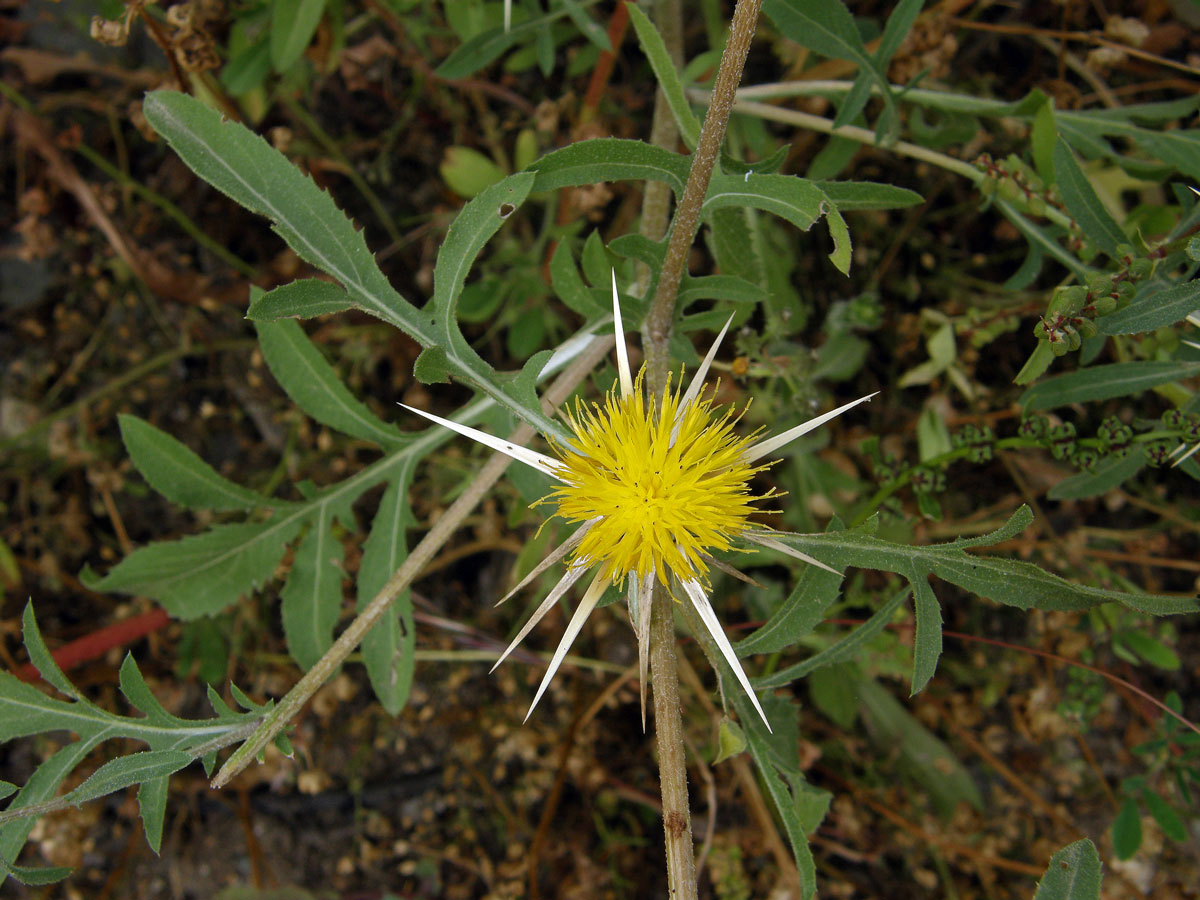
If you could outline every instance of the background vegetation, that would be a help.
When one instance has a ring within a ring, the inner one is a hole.
[[[512,471],[428,564],[384,631],[309,702],[285,741],[218,793],[192,761],[244,737],[463,491],[487,457],[443,436],[409,436],[394,401],[449,414],[471,408],[495,431],[515,421],[443,372],[517,370],[601,317],[611,265],[629,285],[653,278],[660,252],[637,238],[646,183],[615,156],[571,157],[589,137],[651,138],[656,82],[668,88],[683,149],[693,144],[731,11],[714,0],[690,7],[676,64],[664,36],[622,3],[517,3],[506,33],[501,2],[288,2],[224,4],[195,1],[170,5],[20,3],[4,12],[3,156],[0,429],[0,573],[5,680],[0,776],[14,787],[61,779],[79,804],[1,823],[0,849],[37,891],[103,896],[639,896],[665,892],[655,768],[639,722],[635,644],[617,616],[594,616],[566,671],[528,724],[520,724],[554,627],[493,676],[486,673],[523,610],[491,605],[556,537],[528,507],[544,486]],[[827,192],[826,217],[729,203],[712,211],[689,263],[692,293],[672,352],[681,363],[734,311],[734,336],[719,360],[722,402],[753,403],[745,421],[774,429],[875,389],[883,395],[775,466],[771,481],[790,495],[771,525],[812,535],[793,546],[848,571],[844,582],[761,553],[730,560],[759,583],[721,582],[717,608],[762,688],[778,738],[717,762],[730,730],[701,651],[687,640],[680,656],[705,894],[727,899],[802,890],[792,824],[803,825],[826,896],[1030,897],[1055,850],[1089,836],[1106,864],[1105,896],[1194,897],[1200,851],[1196,617],[1150,618],[1193,609],[1200,569],[1196,457],[1182,458],[1200,442],[1194,232],[1200,222],[1196,7],[1188,3],[849,3],[767,2],[720,167],[749,191],[774,174],[806,176]],[[143,100],[156,87],[178,88],[266,137],[358,224],[388,287],[419,308],[431,296],[444,336],[414,318],[388,324],[351,303],[260,218],[193,174],[181,137],[168,120],[193,108]],[[461,295],[439,294],[438,262],[504,179],[531,166],[519,213],[485,226]],[[670,157],[653,157],[664,183],[687,176]],[[603,365],[583,388],[592,397],[614,379]],[[194,571],[217,551],[236,551],[233,564]],[[529,387],[517,380],[494,389],[509,400]],[[585,186],[570,167],[606,173]]]

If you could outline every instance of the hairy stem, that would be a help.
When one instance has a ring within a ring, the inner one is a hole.
[[[646,354],[647,382],[652,394],[660,392],[666,380],[669,359],[668,345],[676,314],[676,299],[688,256],[698,230],[701,209],[721,147],[737,89],[761,8],[761,0],[738,0],[731,25],[730,34],[715,78],[711,104],[705,117],[686,185],[673,222],[663,267],[649,314],[645,322],[643,343]]]
[[[762,0],[738,0],[728,41],[714,82],[713,100],[704,121],[688,179],[671,228],[665,262],[642,336],[646,357],[648,390],[652,397],[661,394],[667,382],[669,353],[668,346],[675,318],[677,296],[686,261],[698,229],[701,208],[722,145],[731,108],[757,22]],[[680,707],[678,675],[672,601],[661,585],[655,584],[651,599],[650,657],[655,723],[670,899],[695,900],[697,894],[696,871],[688,792],[684,733]],[[678,16],[681,12],[677,2],[661,2],[656,13]],[[678,41],[680,32],[659,22],[660,32]]]
[[[672,601],[661,585],[656,583],[652,594],[650,663],[653,689],[653,706],[659,769],[668,874],[669,897],[673,900],[695,900],[697,893],[695,860],[687,782],[684,733],[681,712]]]
[[[379,622],[398,596],[409,587],[513,460],[498,452],[484,466],[474,480],[436,522],[379,592],[338,638],[330,649],[267,715],[260,726],[225,763],[212,781],[213,788],[221,788],[247,766],[290,721],[309,699],[358,646],[372,627]],[[543,397],[543,406],[548,414],[565,400],[573,390],[608,352],[613,343],[613,337],[595,337],[584,351],[549,387]],[[535,434],[533,427],[523,422],[507,438],[511,442],[522,446]]]

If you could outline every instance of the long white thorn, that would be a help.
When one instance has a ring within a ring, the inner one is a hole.
[[[512,0],[504,0],[504,31],[507,35],[511,28]]]
[[[875,392],[866,396],[809,420],[780,434],[757,443],[747,448],[743,455],[743,462],[749,463],[773,452],[854,407],[871,399],[880,392]]]
[[[560,599],[587,570],[587,566],[578,564],[568,568],[562,577],[525,624],[517,635],[489,670],[489,674],[497,668]]]
[[[739,682],[766,726],[768,731],[773,733],[769,722],[732,647],[719,622],[708,598],[699,582],[693,580],[681,581],[684,589]]]
[[[573,615],[553,656],[524,720],[527,721],[553,678],[591,611],[595,608],[607,585],[607,579],[598,571]]]
[[[635,628],[639,658],[639,677],[642,725],[644,734],[646,729],[646,700],[652,599],[655,574],[653,567],[643,579],[638,579],[634,575],[630,590],[638,589],[639,599]]]
[[[633,392],[633,382],[630,368],[620,307],[615,271],[612,269],[612,284],[614,323],[619,381],[621,389],[622,398],[628,398]]]
[[[508,456],[550,476],[557,479],[560,464],[557,460],[482,431],[400,403],[399,405],[408,410]]]
[[[731,314],[696,371],[691,382],[681,400],[676,412],[676,422],[682,417],[684,409],[698,397],[716,354],[732,322],[733,315]],[[675,435],[673,433],[672,442]]]
[[[844,574],[824,563],[773,538],[759,532],[746,531],[742,535],[745,539],[818,567],[839,576]]]
[[[599,517],[586,521],[565,541],[542,560],[515,586],[503,598],[495,603],[497,607],[505,602],[528,585],[552,566],[561,560],[575,547],[580,543],[587,532],[599,519]]]

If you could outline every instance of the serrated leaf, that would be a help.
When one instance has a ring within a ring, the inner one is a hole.
[[[530,173],[517,173],[482,193],[465,206],[448,232],[435,266],[435,295],[433,303],[420,311],[398,294],[379,268],[362,237],[328,195],[260,137],[239,124],[223,121],[218,113],[186,95],[158,90],[147,95],[142,108],[149,122],[198,175],[248,209],[268,217],[276,230],[302,258],[340,282],[355,306],[401,329],[428,350],[437,350],[448,374],[457,374],[541,430],[565,438],[557,424],[543,413],[533,397],[508,394],[504,387],[514,383],[503,379],[474,352],[459,330],[452,311],[468,271],[482,246],[525,200],[535,178]]]
[[[285,318],[307,318],[344,311],[356,307],[355,302],[341,286],[325,281],[310,278],[293,281],[265,293],[253,292],[246,316],[251,321],[262,322]]]
[[[332,644],[334,627],[340,614],[343,596],[341,584],[343,547],[332,533],[332,513],[326,506],[295,550],[293,562],[280,596],[282,621],[289,652],[303,670],[311,669]]]
[[[406,590],[397,597],[390,612],[367,634],[362,646],[364,660],[375,694],[389,714],[397,715],[406,703],[410,692],[415,660],[415,624],[410,590]],[[370,534],[364,543],[357,584],[358,608],[361,612],[408,556],[406,531],[417,524],[407,498],[413,471],[412,465],[405,467],[387,487],[372,523]]]
[[[303,411],[317,421],[348,435],[377,444],[388,450],[403,446],[408,440],[395,425],[383,422],[369,408],[350,393],[318,348],[310,340],[297,322],[285,321],[256,323],[260,346],[266,361],[272,373],[288,395]]]
[[[1095,845],[1089,839],[1081,839],[1056,852],[1052,857],[1038,886],[1033,900],[1100,900],[1101,882],[1101,864]]]
[[[1027,410],[1048,409],[1073,403],[1092,403],[1117,397],[1134,395],[1160,385],[1187,379],[1200,374],[1200,362],[1150,360],[1126,362],[1090,367],[1044,381],[1027,390],[1018,401]]]
[[[254,492],[226,479],[178,440],[136,416],[121,414],[118,419],[124,444],[135,466],[153,488],[173,503],[189,508],[219,510],[245,510],[280,507],[286,504]]]
[[[1162,285],[1154,285],[1149,291],[1141,291],[1127,307],[1097,321],[1100,333],[1110,335],[1132,334],[1150,332],[1162,327],[1175,324],[1200,310],[1200,280],[1194,280],[1157,290]]]
[[[298,61],[309,44],[324,13],[326,0],[271,0],[270,51],[272,64],[277,72],[284,72]]]
[[[79,786],[65,795],[64,799],[76,805],[115,792],[144,781],[169,775],[181,769],[194,760],[190,753],[178,750],[154,750],[130,754],[111,760],[103,765]]]
[[[145,780],[139,786],[137,798],[145,836],[147,843],[157,856],[160,850],[167,798],[169,790],[169,775],[163,775],[158,777]]]
[[[648,60],[679,129],[680,135],[689,149],[694,149],[699,141],[700,123],[687,101],[684,86],[661,36],[646,14],[636,5],[628,5],[629,15],[639,42]]]
[[[220,525],[201,534],[174,541],[156,543],[136,550],[101,578],[85,572],[80,578],[94,590],[146,595],[157,600],[175,617],[187,619],[213,614],[244,597],[272,577],[287,544],[297,536],[311,513],[305,506],[278,514],[268,522]]]

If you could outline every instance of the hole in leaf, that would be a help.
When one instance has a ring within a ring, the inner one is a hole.
[[[500,219],[506,219],[514,212],[516,207],[510,203],[504,203],[499,206],[498,212]]]

